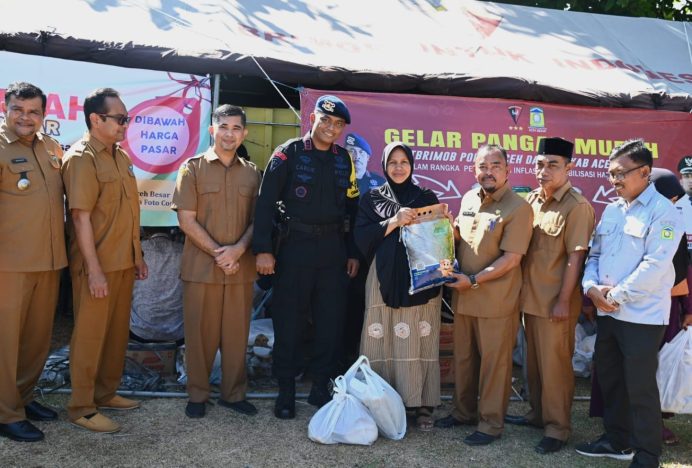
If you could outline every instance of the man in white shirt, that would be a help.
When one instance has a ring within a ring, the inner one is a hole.
[[[681,215],[671,202],[658,193],[649,179],[653,162],[652,155],[641,140],[629,140],[612,151],[608,170],[610,181],[621,198],[607,206],[597,227],[587,262],[582,283],[583,289],[598,309],[598,333],[594,357],[599,384],[604,398],[604,434],[593,442],[577,445],[576,452],[588,456],[632,460],[632,467],[658,467],[662,446],[660,428],[662,424],[660,402],[656,379],[658,349],[668,322],[671,302],[670,293],[674,280],[673,257],[679,245],[683,229]]]

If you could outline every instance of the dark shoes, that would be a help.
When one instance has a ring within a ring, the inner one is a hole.
[[[33,401],[25,406],[25,411],[27,419],[34,421],[52,421],[57,419],[58,415],[56,411],[40,404],[35,401]]]
[[[566,442],[555,438],[545,436],[541,440],[535,447],[535,451],[540,454],[546,454],[556,452],[560,450],[565,446]]]
[[[434,427],[446,429],[459,426],[466,425],[474,425],[477,423],[473,421],[461,421],[454,418],[451,414],[443,418],[435,420]]]
[[[258,411],[257,408],[246,400],[231,402],[222,399],[218,399],[217,403],[221,406],[231,409],[242,414],[249,415],[251,416],[257,414]]]
[[[575,448],[576,452],[582,455],[593,457],[606,457],[621,460],[632,460],[634,457],[634,453],[631,448],[627,448],[613,447],[613,446],[604,434],[595,441],[578,445]]]
[[[462,441],[469,446],[482,446],[487,445],[491,443],[500,438],[500,436],[495,436],[478,431],[476,431],[468,436]]]
[[[201,402],[197,403],[188,401],[185,410],[185,414],[190,418],[196,419],[203,418],[206,413],[206,402]]]
[[[504,423],[508,424],[520,426],[529,426],[537,428],[543,428],[542,424],[538,424],[533,422],[524,416],[506,415],[504,418]]]
[[[521,426],[525,426],[529,425],[529,421],[526,417],[522,416],[510,415],[505,415],[504,420],[504,422],[508,424]]]
[[[323,407],[326,404],[331,401],[332,397],[329,391],[328,387],[329,379],[322,377],[316,377],[312,385],[310,393],[307,399],[308,403],[319,408]]]
[[[279,386],[279,393],[275,403],[274,413],[277,418],[282,419],[291,419],[295,418],[295,380],[292,378],[278,378]]]
[[[44,435],[42,431],[26,420],[16,422],[7,424],[0,424],[0,436],[7,437],[14,441],[29,442],[36,442],[44,439]]]

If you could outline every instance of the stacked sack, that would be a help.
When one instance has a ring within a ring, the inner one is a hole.
[[[309,423],[308,435],[311,440],[325,444],[343,443],[361,445],[372,445],[380,433],[387,438],[398,440],[404,437],[406,430],[406,416],[404,404],[400,396],[385,380],[372,370],[366,356],[360,356],[347,372],[335,380],[333,400],[316,412]]]

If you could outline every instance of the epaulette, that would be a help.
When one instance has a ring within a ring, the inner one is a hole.
[[[589,202],[586,197],[585,197],[578,191],[573,187],[571,187],[569,191],[567,193],[573,197],[577,202],[578,203],[589,203]]]
[[[87,140],[81,139],[76,142],[70,146],[63,156],[63,162],[70,158],[83,153],[87,147]]]

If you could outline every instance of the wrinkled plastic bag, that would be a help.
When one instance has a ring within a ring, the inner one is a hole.
[[[378,438],[378,428],[367,408],[353,396],[347,393],[344,377],[340,375],[335,382],[333,399],[316,412],[310,421],[308,428],[308,435],[311,440],[324,444],[333,444],[342,443],[358,445],[371,445]]]
[[[657,374],[657,380],[661,402],[661,411],[679,414],[692,414],[692,327],[678,333],[671,342],[665,344],[659,353],[659,364]]]
[[[40,386],[60,387],[64,386],[70,381],[69,366],[69,346],[66,345],[50,354],[46,361],[45,365],[39,380]]]
[[[447,204],[438,204],[416,209],[417,218],[410,224],[401,228],[401,236],[407,252],[411,283],[409,294],[414,294],[421,291],[455,281],[451,274],[455,269],[457,265],[455,257],[453,228],[447,216],[448,208]]]
[[[575,330],[575,346],[572,361],[572,365],[575,376],[586,378],[590,377],[591,373],[591,366],[593,358],[593,354],[595,349],[596,334],[588,335],[584,327],[581,323],[577,323]]]
[[[248,338],[248,346],[260,346],[262,347],[273,348],[274,340],[274,332],[272,319],[258,319],[250,321],[250,326]]]
[[[368,358],[364,355],[359,357],[343,376],[348,393],[356,398],[367,407],[376,423],[380,433],[385,437],[395,440],[399,440],[403,438],[406,432],[406,413],[404,404],[399,394],[379,375],[371,369]]]

